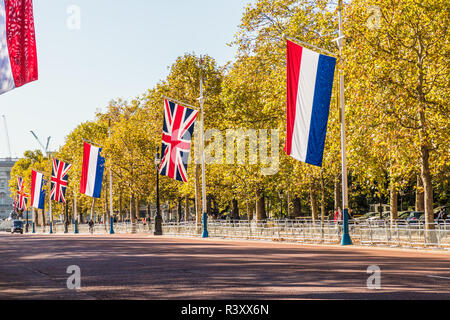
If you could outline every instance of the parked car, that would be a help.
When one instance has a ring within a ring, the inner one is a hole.
[[[380,214],[377,212],[371,212],[367,213],[357,218],[355,218],[355,220],[360,221],[369,219],[369,218]]]
[[[14,220],[11,229],[11,233],[13,234],[17,232],[18,233],[23,234],[23,221],[19,220]]]
[[[378,220],[380,220],[380,214],[378,213],[375,214],[368,218],[369,221]],[[381,220],[385,220],[390,218],[390,213],[389,211],[387,212],[383,212],[382,214],[382,218]]]
[[[402,211],[404,212],[399,212],[398,215],[398,219],[401,220],[406,220],[408,217],[409,219],[409,217],[411,213],[411,211]]]
[[[422,211],[412,211],[407,219],[407,221],[410,225],[410,223],[415,223],[419,222],[422,216],[424,216],[424,212]]]

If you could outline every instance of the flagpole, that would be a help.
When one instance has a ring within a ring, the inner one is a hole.
[[[203,105],[204,107],[203,85],[203,80],[202,69],[203,67],[202,62],[203,62],[201,58],[200,75],[200,96],[199,100],[201,109],[201,152],[202,174],[202,198],[203,220],[203,232],[202,237],[207,239],[208,235],[207,224],[207,219],[206,192],[205,166],[204,145],[204,110]]]
[[[114,225],[113,210],[113,194],[112,175],[112,156],[110,157],[109,176],[109,181],[110,205],[110,234],[114,234],[114,230],[113,223]],[[109,121],[109,126],[108,130],[109,136],[109,140],[111,140],[111,121]]]
[[[193,106],[188,104],[172,98],[164,96],[162,96],[163,99],[173,102],[179,105],[183,105],[182,106],[191,108],[195,110],[198,110],[198,107]]]
[[[316,46],[311,44],[289,36],[286,36],[285,38],[290,41],[295,42],[303,46],[308,46],[313,48],[319,51],[321,51],[332,57],[337,58],[336,54],[333,53],[327,50]]]
[[[343,1],[339,0],[339,6],[338,10],[339,16],[339,36],[336,40],[339,48],[339,56],[340,64],[339,62],[340,96],[341,127],[341,135],[342,179],[342,186],[343,208],[343,233],[341,245],[352,245],[352,241],[349,234],[348,225],[348,221],[349,217],[348,212],[349,207],[348,200],[348,187],[347,174],[346,151],[346,143],[345,120],[345,101],[344,92],[345,94],[343,66],[344,62],[343,56],[344,40],[345,37],[343,32],[342,15]]]

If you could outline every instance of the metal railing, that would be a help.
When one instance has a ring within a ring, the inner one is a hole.
[[[313,221],[308,219],[300,220],[271,220],[259,222],[237,221],[208,221],[209,237],[220,238],[276,241],[325,244],[340,244],[343,230],[342,224],[331,221]],[[349,231],[354,244],[365,245],[374,245],[394,247],[427,248],[450,249],[450,221],[443,221],[439,223],[434,223],[432,228],[427,230],[423,224],[417,223],[412,224],[405,221],[399,221],[391,226],[388,221],[379,220],[357,222],[350,220]],[[194,222],[187,223],[167,223],[163,225],[163,234],[173,236],[190,236],[197,237],[201,236],[202,227]]]
[[[268,220],[264,221],[230,220],[208,220],[208,235],[213,238],[279,241],[318,244],[340,244],[343,230],[342,222],[327,221],[314,221],[310,219],[298,219],[294,220]],[[403,220],[391,225],[389,220],[368,220],[360,221],[350,220],[349,225],[349,230],[353,243],[357,245],[382,246],[389,247],[432,248],[450,250],[450,220],[433,223],[430,229],[426,229],[424,223],[419,222],[409,223]],[[173,222],[163,223],[163,234],[167,236],[196,237],[202,237],[202,225],[192,221],[179,223]],[[122,223],[114,223],[114,234],[153,234],[154,224],[145,225],[140,222],[136,223]],[[109,224],[95,224],[91,232],[88,224],[81,224],[77,226],[79,235],[95,234],[100,235],[109,234],[110,228]],[[62,235],[65,231],[64,224],[58,223],[53,226],[53,233]],[[46,227],[35,227],[36,233],[49,233],[50,229],[47,225]],[[75,234],[74,225],[69,225],[66,233]]]

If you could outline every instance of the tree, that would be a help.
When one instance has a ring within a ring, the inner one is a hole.
[[[449,66],[446,54],[449,50],[447,35],[449,4],[444,0],[406,1],[371,1],[370,4],[378,7],[380,14],[380,24],[368,29],[367,23],[370,13],[367,9],[369,1],[355,0],[349,5],[346,23],[350,42],[346,55],[348,59],[346,72],[350,75],[349,87],[354,89],[351,95],[351,104],[361,109],[368,103],[379,109],[380,116],[375,121],[395,121],[396,128],[389,131],[390,136],[394,138],[398,130],[416,156],[416,162],[421,172],[425,197],[425,217],[427,229],[434,229],[432,175],[448,161],[449,137],[449,99],[448,82]]]

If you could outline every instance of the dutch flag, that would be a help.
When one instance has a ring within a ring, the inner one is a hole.
[[[43,174],[32,170],[31,193],[31,207],[38,209],[44,209],[45,195],[45,190],[43,190],[43,187],[45,183],[44,179]]]
[[[84,151],[83,158],[82,173],[80,187],[80,193],[81,193],[94,198],[101,198],[101,189],[102,185],[104,168],[105,160],[100,154],[102,149],[91,145],[87,143],[84,143]]]
[[[33,14],[33,5],[32,0],[0,0],[0,94],[10,91],[27,83],[38,79],[38,65],[37,60],[35,32]]]
[[[300,161],[313,165],[321,167],[322,163],[330,106],[331,97],[336,63],[336,58],[320,54],[298,45],[288,40],[287,47],[287,133],[285,150],[288,155]]]

